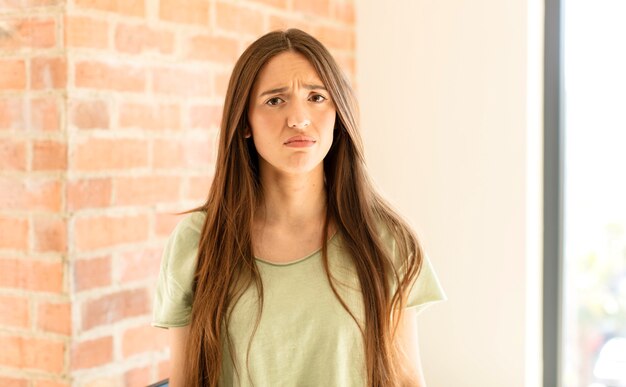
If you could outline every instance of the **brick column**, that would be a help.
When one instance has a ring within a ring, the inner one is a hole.
[[[227,81],[236,58],[250,42],[271,29],[295,26],[312,33],[327,44],[346,71],[354,80],[354,13],[352,0],[266,0],[262,1],[172,0],[0,0],[0,386],[143,386],[169,375],[166,331],[149,327],[152,298],[163,243],[178,218],[171,213],[199,205],[207,193],[214,167],[215,145]]]
[[[19,7],[5,0],[0,2],[0,284],[0,386],[55,386],[67,379],[68,353],[72,332],[70,313],[71,304],[68,284],[67,225],[68,215],[65,210],[64,195],[67,166],[67,144],[63,121],[65,113],[66,71],[65,65],[66,53],[62,41],[62,22],[65,5],[63,1],[47,1],[45,6]]]

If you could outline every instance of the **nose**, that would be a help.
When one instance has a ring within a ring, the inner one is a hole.
[[[301,103],[294,103],[289,110],[287,118],[287,125],[291,128],[299,129],[303,129],[309,126],[311,122],[310,121],[309,116],[307,112],[305,107],[303,107]]]

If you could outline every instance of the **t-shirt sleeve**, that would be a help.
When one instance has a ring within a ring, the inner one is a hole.
[[[418,275],[410,286],[407,302],[404,308],[415,308],[417,313],[421,312],[429,306],[435,303],[447,300],[447,298],[427,253],[422,253],[422,264]],[[399,269],[398,274],[402,276],[405,272],[404,264],[406,264],[405,260],[400,257],[396,242],[388,228],[381,226],[381,236],[390,250],[394,264]],[[397,282],[392,278],[392,291],[397,290]]]
[[[433,267],[431,262],[427,254],[424,254],[421,269],[409,292],[407,300],[406,308],[415,308],[418,314],[432,304],[446,300],[447,298]]]
[[[190,324],[191,308],[193,299],[192,288],[197,261],[198,246],[205,215],[201,212],[194,212],[185,216],[177,225],[167,240],[162,256],[160,270],[154,297],[152,326],[161,328],[178,327]]]

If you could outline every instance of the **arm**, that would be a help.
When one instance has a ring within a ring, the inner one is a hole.
[[[404,367],[407,372],[406,381],[402,386],[411,387],[426,387],[420,359],[419,350],[417,328],[417,314],[414,308],[404,309],[403,314],[398,326],[396,340],[401,352],[404,353]]]
[[[169,328],[170,356],[170,374],[169,387],[180,387],[183,383],[183,367],[185,359],[185,349],[187,340],[189,333],[189,325],[181,327]]]

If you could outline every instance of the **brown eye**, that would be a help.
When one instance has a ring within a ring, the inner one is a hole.
[[[313,96],[310,99],[314,102],[320,103],[326,100],[326,97],[322,96],[324,95],[317,94]]]
[[[281,98],[277,97],[272,97],[274,98],[271,98],[267,101],[266,102],[267,105],[274,106],[278,105],[281,101],[284,102]]]

